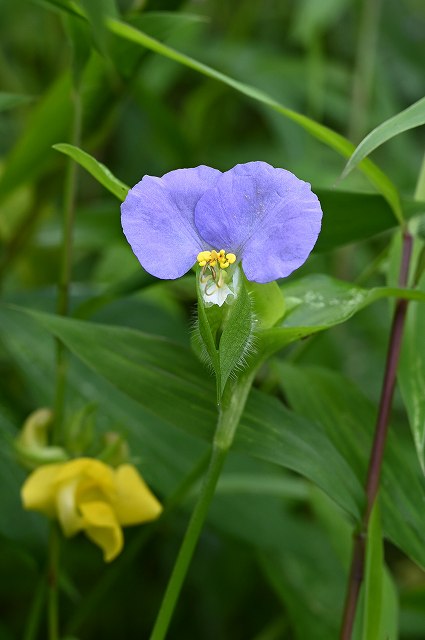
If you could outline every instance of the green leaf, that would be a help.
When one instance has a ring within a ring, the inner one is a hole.
[[[290,404],[299,414],[323,427],[334,446],[349,463],[356,477],[364,484],[376,417],[376,408],[356,387],[350,380],[327,370],[316,367],[296,367],[279,362],[275,365],[283,391]],[[411,452],[405,449],[409,442],[402,438],[399,433],[390,429],[386,446],[379,500],[385,536],[412,558],[420,566],[425,567],[425,553],[423,541],[423,532],[425,528],[425,513],[422,505],[425,497],[425,482],[419,471],[411,463]]]
[[[411,129],[425,124],[425,96],[406,109],[387,120],[370,132],[361,142],[357,147],[345,166],[342,176],[344,178],[375,149],[397,135]]]
[[[382,616],[383,582],[384,558],[381,525],[378,505],[376,502],[372,511],[368,527],[365,566],[364,589],[365,594],[364,598],[363,625],[362,640],[376,640],[380,639],[385,640],[380,633]]]
[[[256,315],[256,329],[267,329],[273,326],[283,317],[285,310],[285,302],[284,297],[276,282],[261,284],[247,281],[247,287],[252,297],[255,315]]]
[[[277,399],[253,389],[248,400],[245,412],[237,431],[233,447],[236,451],[274,463],[290,469],[310,479],[340,506],[355,519],[358,520],[363,500],[362,488],[351,467],[351,461],[343,460],[333,444],[316,422],[308,420],[288,409]]]
[[[0,92],[0,112],[15,108],[26,104],[32,101],[33,97],[25,95],[15,94],[10,93]]]
[[[384,565],[383,580],[382,605],[381,625],[380,629],[382,640],[399,640],[399,601],[398,590],[393,578],[387,568]]]
[[[345,157],[350,157],[355,146],[341,135],[309,118],[286,107],[261,90],[236,80],[160,42],[128,24],[112,19],[107,19],[107,27],[118,36],[173,60],[206,76],[212,78],[269,107],[299,125],[314,137],[330,147]],[[397,189],[385,174],[374,164],[366,158],[359,167],[380,193],[386,198],[399,222],[403,222],[403,214]]]
[[[114,176],[106,166],[98,161],[93,157],[78,147],[65,143],[53,144],[53,148],[70,157],[88,171],[96,180],[117,197],[121,201],[125,200],[129,187]]]
[[[361,634],[356,634],[363,640],[398,640],[398,596],[396,587],[390,573],[385,565],[381,523],[378,504],[376,503],[373,509],[369,523],[367,539],[364,582],[362,586],[361,600],[362,604],[358,611],[362,618]],[[360,631],[360,626],[355,626]]]
[[[425,302],[425,292],[414,290],[389,287],[380,287],[365,289],[344,281],[340,281],[324,275],[311,275],[282,286],[282,290],[286,300],[287,312],[279,326],[270,329],[261,333],[260,340],[260,347],[266,353],[273,352],[297,340],[342,323],[367,306],[378,300],[390,297],[409,299]]]
[[[216,397],[211,376],[202,367],[189,350],[168,340],[133,330],[78,321],[27,310],[26,314],[61,340],[91,368],[139,404],[151,414],[193,436],[211,441],[217,417]],[[362,491],[358,481],[347,463],[336,450],[321,428],[289,411],[276,399],[253,390],[235,438],[234,450],[293,470],[313,481],[344,509],[355,517],[359,517]],[[3,327],[15,327],[21,313],[3,310]]]

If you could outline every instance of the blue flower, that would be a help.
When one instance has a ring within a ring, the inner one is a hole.
[[[265,283],[287,276],[304,263],[314,246],[320,231],[322,214],[320,203],[308,184],[286,170],[259,161],[238,165],[224,173],[206,166],[171,171],[161,178],[146,176],[129,192],[122,206],[122,226],[128,241],[141,264],[151,274],[162,279],[173,279],[183,276],[197,261],[201,268],[200,279],[205,300],[220,305],[231,296],[235,295],[238,285],[240,264],[248,280],[260,283]]]

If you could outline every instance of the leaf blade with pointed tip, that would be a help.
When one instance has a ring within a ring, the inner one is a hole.
[[[411,129],[425,124],[425,96],[406,109],[381,124],[370,132],[359,144],[349,159],[343,171],[342,178],[345,177],[371,153],[377,148],[392,138],[402,133]]]
[[[95,159],[95,158],[76,146],[66,143],[60,143],[53,145],[54,149],[70,157],[84,168],[101,184],[122,202],[126,197],[129,187],[114,176],[106,166]]]

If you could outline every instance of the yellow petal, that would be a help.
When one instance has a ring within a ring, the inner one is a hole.
[[[123,537],[122,530],[112,509],[109,505],[104,502],[88,502],[80,505],[80,510],[84,519],[84,529],[87,536],[103,550],[105,562],[110,562],[121,552],[123,545]]]
[[[60,473],[58,479],[59,482],[65,482],[79,477],[81,480],[86,479],[92,481],[101,489],[108,493],[114,490],[113,477],[113,470],[101,461],[90,458],[78,458],[65,463],[61,465]]]
[[[109,493],[113,493],[114,489],[112,470],[102,462],[89,458],[79,458],[59,465],[57,474],[52,490],[55,494],[56,513],[65,536],[69,537],[75,534],[83,528],[83,521],[79,508],[84,496],[102,500]]]
[[[150,490],[133,465],[125,464],[118,467],[115,471],[115,482],[116,492],[114,500],[111,503],[119,521],[123,525],[127,525],[138,524],[156,519],[162,511],[162,506]]]
[[[42,466],[33,471],[22,486],[21,493],[23,504],[26,509],[38,511],[50,517],[55,516],[55,503],[56,483],[62,464],[60,463]]]
[[[78,507],[76,496],[79,480],[79,476],[62,483],[57,490],[56,495],[56,510],[58,518],[65,536],[69,537],[75,534],[83,528],[83,520],[80,514]]]

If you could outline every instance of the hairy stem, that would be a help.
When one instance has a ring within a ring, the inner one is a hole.
[[[177,558],[151,635],[149,640],[163,640],[166,636],[175,608],[210,506],[225,461],[233,440],[252,382],[254,375],[253,371],[240,377],[238,381],[229,387],[224,394],[210,457],[209,466],[206,474]]]
[[[353,552],[340,636],[340,640],[351,640],[360,590],[364,575],[364,567],[368,527],[371,514],[378,492],[383,457],[395,384],[396,375],[400,352],[407,308],[407,300],[397,300],[394,312],[387,354],[384,378],[370,459],[366,484],[366,503],[361,524],[354,537]],[[407,286],[412,250],[412,237],[406,230],[403,235],[403,246],[399,277],[399,287]]]

